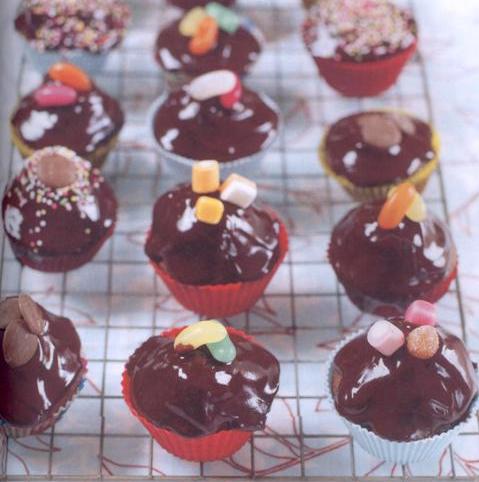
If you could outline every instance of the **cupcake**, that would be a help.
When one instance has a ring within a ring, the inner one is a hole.
[[[233,173],[221,185],[217,161],[202,161],[193,166],[192,184],[181,184],[160,197],[154,206],[152,226],[147,238],[145,251],[156,271],[174,296],[185,308],[203,315],[219,317],[231,316],[245,311],[252,307],[263,293],[285,256],[288,248],[288,239],[285,226],[270,209],[254,203],[257,193],[256,183]]]
[[[155,440],[167,451],[186,460],[205,462],[229,457],[249,440],[253,432],[264,428],[267,415],[279,386],[280,367],[276,358],[243,332],[230,328],[226,329],[222,324],[214,320],[198,322],[185,328],[174,329],[152,337],[139,347],[127,362],[122,381],[123,395],[131,411],[147,429]]]
[[[81,346],[79,337],[72,323],[69,319],[52,314],[36,303],[26,294],[21,294],[17,297],[7,298],[0,302],[0,394],[0,431],[11,437],[21,437],[40,433],[51,427],[61,416],[81,388],[86,372],[87,362],[80,356]]]
[[[185,10],[189,10],[195,7],[203,7],[210,3],[210,0],[167,0],[169,4]],[[234,4],[236,0],[218,0],[215,2],[227,7],[228,7]]]
[[[275,104],[266,96],[242,87],[241,82],[237,75],[230,71],[220,70],[199,76],[182,88],[161,96],[152,106],[150,115],[153,134],[162,158],[182,172],[189,172],[196,160],[218,159],[222,169],[245,170],[245,163],[252,163],[261,157],[276,138],[279,125],[279,112]]]
[[[329,85],[343,95],[360,97],[377,95],[391,87],[396,81],[405,64],[415,52],[417,40],[417,25],[410,13],[400,8],[388,0],[321,0],[309,10],[306,21],[303,25],[303,37],[306,47],[315,61],[320,74]]]
[[[228,69],[243,77],[248,72],[259,57],[264,41],[263,36],[250,20],[243,17],[232,10],[215,2],[209,2],[203,7],[196,7],[184,13],[181,18],[171,23],[162,29],[157,38],[155,48],[155,56],[171,87],[178,87],[190,81],[196,76],[219,69]]]
[[[329,127],[323,138],[320,148],[320,161],[326,173],[333,177],[353,198],[359,201],[365,201],[385,199],[391,187],[405,181],[411,182],[419,192],[423,190],[431,174],[437,167],[439,151],[439,139],[437,133],[426,123],[408,114],[397,111],[369,111],[350,115],[339,120]]]
[[[93,70],[101,68],[107,57],[108,53],[120,45],[130,18],[130,10],[126,2],[114,0],[21,0],[15,22],[15,29],[26,40],[28,47],[27,52],[33,62],[41,71],[45,71],[51,64],[65,58],[79,65],[87,70]]]
[[[336,349],[328,364],[328,385],[327,390],[336,410],[350,430],[353,437],[364,449],[380,459],[402,464],[421,461],[440,456],[455,435],[464,429],[465,424],[474,414],[477,408],[478,388],[477,373],[464,344],[460,339],[437,324],[434,305],[418,299],[411,305],[404,316],[376,321],[366,331],[353,335]]]
[[[457,274],[457,258],[456,249],[447,226],[434,215],[429,214],[421,197],[410,183],[404,183],[391,190],[390,197],[384,202],[369,202],[353,209],[340,220],[333,230],[329,247],[329,260],[338,278],[350,299],[360,310],[383,316],[393,316],[403,313],[406,307],[416,299],[423,299],[430,302],[438,301],[446,292]]]
[[[55,145],[62,145],[74,151],[80,156],[91,161],[95,166],[100,167],[106,159],[110,151],[115,145],[124,122],[124,114],[118,102],[96,86],[82,70],[72,64],[58,62],[51,67],[42,84],[36,89],[21,99],[11,117],[11,130],[12,140],[24,158],[31,156],[35,150]]]
[[[15,257],[24,265],[43,272],[63,272],[77,268],[91,260],[104,243],[112,235],[116,219],[117,203],[113,191],[97,169],[92,168],[90,163],[66,148],[56,146],[36,151],[27,161],[19,175],[13,179],[7,187],[2,202],[2,211],[4,227]]]

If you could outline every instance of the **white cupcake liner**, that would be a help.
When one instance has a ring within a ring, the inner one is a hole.
[[[365,333],[367,330],[360,330],[348,336],[341,342],[336,347],[329,357],[327,363],[327,374],[325,380],[326,385],[325,390],[329,402],[350,432],[353,439],[366,451],[381,460],[402,465],[426,461],[432,459],[438,458],[460,432],[464,431],[469,421],[474,417],[476,412],[479,408],[479,396],[474,400],[469,408],[469,413],[467,417],[448,431],[435,435],[430,438],[407,442],[390,441],[379,436],[367,429],[357,424],[351,422],[337,412],[332,391],[332,375],[333,361],[337,354],[344,346],[357,337]]]

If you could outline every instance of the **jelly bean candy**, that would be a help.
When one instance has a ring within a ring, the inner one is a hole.
[[[191,40],[188,47],[190,52],[194,55],[203,55],[207,53],[215,47],[218,39],[218,25],[215,19],[210,16],[206,16],[199,24],[197,32]]]
[[[409,182],[405,182],[396,187],[385,202],[378,216],[378,222],[380,227],[387,230],[396,228],[401,222],[411,206],[417,193],[413,185]]]
[[[48,72],[50,78],[81,92],[87,91],[91,90],[92,84],[90,79],[86,73],[78,67],[72,64],[60,62],[53,65]]]
[[[216,70],[197,77],[188,85],[187,90],[190,95],[194,100],[201,101],[227,94],[234,90],[237,80],[237,76],[234,72],[227,70]]]
[[[431,325],[433,326],[437,324],[437,313],[435,305],[426,301],[422,300],[415,300],[407,309],[405,315],[405,319],[409,322],[416,325]]]
[[[48,84],[41,87],[35,91],[33,97],[38,106],[43,107],[56,107],[73,105],[77,99],[77,92],[72,88],[66,85]]]
[[[406,214],[409,219],[415,222],[420,222],[425,220],[427,215],[427,208],[422,196],[417,192],[412,203]]]
[[[256,183],[246,178],[236,174],[231,174],[222,185],[220,197],[224,201],[232,203],[244,209],[250,206],[254,201],[257,195],[257,187]]]
[[[214,198],[206,196],[202,196],[198,198],[195,206],[195,210],[196,218],[200,221],[205,223],[214,225],[218,224],[221,220],[223,216],[224,210],[224,206],[221,200]]]
[[[184,36],[191,37],[195,36],[198,30],[200,24],[203,19],[208,15],[206,11],[203,7],[195,7],[187,12],[180,22],[179,27],[180,33]]]
[[[387,116],[379,114],[365,114],[360,116],[357,121],[359,125],[362,138],[366,144],[382,149],[387,149],[400,143],[402,138],[402,134],[400,129],[396,122]]]
[[[405,338],[403,333],[400,329],[390,322],[386,320],[379,320],[371,326],[367,334],[367,340],[370,345],[382,354],[389,357],[404,345]]]
[[[215,343],[211,343],[207,344],[207,347],[213,357],[218,361],[222,363],[230,363],[235,359],[236,355],[236,349],[229,336],[227,336],[222,340]]]
[[[216,2],[212,2],[206,5],[206,12],[211,16],[215,18],[220,28],[225,31],[231,34],[235,33],[238,29],[241,23],[241,19],[239,15],[231,9],[224,6]]]
[[[193,192],[201,194],[216,192],[220,186],[220,171],[218,162],[214,160],[198,161],[193,165],[192,172],[192,188]]]
[[[410,332],[407,338],[407,348],[410,354],[415,357],[424,360],[432,358],[438,351],[440,342],[437,330],[432,325],[423,325]]]
[[[237,75],[236,83],[234,87],[231,91],[220,96],[220,102],[223,107],[230,109],[240,100],[243,92],[242,85],[240,80]]]
[[[175,351],[182,352],[191,351],[208,344],[220,342],[221,341],[228,336],[226,329],[221,323],[215,320],[204,320],[190,325],[179,333],[174,340],[174,347]]]

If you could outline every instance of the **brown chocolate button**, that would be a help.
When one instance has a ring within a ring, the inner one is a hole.
[[[385,149],[389,148],[400,143],[402,138],[402,134],[400,128],[393,119],[386,115],[380,114],[365,114],[360,116],[357,121],[359,125],[362,137],[365,143],[378,148]]]
[[[29,295],[23,293],[18,296],[18,303],[21,315],[25,321],[27,327],[30,331],[32,333],[39,336],[44,332],[45,326],[45,322],[42,311],[40,308]]]
[[[394,112],[396,113],[391,113],[391,117],[402,131],[409,135],[414,135],[416,130],[415,124],[413,120],[407,115],[399,112]]]
[[[18,319],[22,317],[19,308],[18,297],[11,297],[3,300],[0,304],[0,329],[5,329],[9,323]]]
[[[41,182],[47,186],[55,189],[69,186],[75,182],[77,174],[77,168],[74,162],[66,157],[59,154],[52,154],[50,155],[45,155],[39,159],[37,167],[37,175]]]
[[[29,331],[24,321],[19,319],[9,323],[9,324],[5,331],[3,339],[3,352],[5,360],[12,368],[18,368],[28,363],[34,356],[38,347],[38,338]]]

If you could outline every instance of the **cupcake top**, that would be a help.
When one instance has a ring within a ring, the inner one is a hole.
[[[69,319],[57,316],[47,311],[24,293],[16,297],[10,297],[0,302],[0,394],[0,426],[2,421],[17,426],[32,426],[44,421],[58,412],[74,394],[86,370],[86,363],[80,356],[81,345],[77,332]]]
[[[395,54],[413,45],[416,40],[416,24],[409,12],[401,9],[388,0],[322,0],[311,9],[304,27],[304,39],[313,56],[351,62],[362,62],[379,60]]]
[[[332,392],[336,408],[340,415],[388,440],[405,442],[428,438],[451,429],[469,415],[472,402],[478,396],[477,373],[462,340],[435,324],[434,306],[422,301],[416,301],[408,310],[405,316],[376,322],[364,333],[356,337],[339,350],[334,359],[332,369]]]
[[[206,6],[211,0],[167,0],[170,4],[185,10],[188,10],[198,6]],[[234,4],[236,0],[217,0],[217,3],[228,7]]]
[[[337,175],[345,178],[356,186],[369,187],[387,184],[396,184],[415,174],[424,166],[436,158],[438,149],[437,141],[430,126],[426,123],[405,113],[399,112],[377,111],[368,111],[354,114],[343,118],[334,123],[329,129],[324,139],[322,148],[325,160],[332,171]]]
[[[392,190],[389,199],[385,202],[366,203],[353,209],[343,217],[333,230],[329,247],[329,259],[340,281],[354,298],[355,292],[359,292],[365,299],[361,307],[364,311],[395,314],[402,313],[408,304],[420,297],[427,299],[427,296],[433,297],[435,288],[455,271],[457,264],[456,250],[448,227],[434,215],[428,213],[421,197],[410,183],[404,183]]]
[[[163,69],[170,72],[180,72],[191,76],[195,76],[218,69],[229,69],[240,75],[246,73],[259,56],[261,50],[262,36],[256,27],[248,20],[240,16],[232,10],[216,2],[210,2],[204,7],[196,7],[184,13],[180,19],[173,22],[161,30],[156,41],[155,55],[158,62]]]
[[[43,149],[34,153],[27,161],[19,175],[13,179],[7,188],[2,203],[2,211],[5,230],[12,242],[26,250],[46,256],[77,254],[88,248],[106,235],[112,228],[116,219],[117,203],[113,192],[98,170],[92,168],[90,163],[84,160],[68,149],[56,146]]]
[[[83,71],[72,64],[64,63],[57,63],[51,67],[41,86],[21,99],[11,118],[11,124],[15,134],[31,149],[35,150],[54,145],[63,145],[77,152],[80,156],[87,157],[93,154],[98,148],[106,147],[111,140],[117,136],[124,123],[124,114],[118,102],[97,87]]]
[[[276,358],[246,335],[232,329],[226,330],[218,321],[208,320],[191,325],[183,330],[177,330],[150,338],[132,355],[126,366],[129,383],[129,394],[133,408],[151,423],[185,437],[196,437],[214,434],[220,431],[238,429],[250,431],[264,428],[265,420],[274,397],[278,391],[280,366]]]
[[[214,161],[203,161],[193,166],[193,184],[181,184],[159,198],[154,207],[152,227],[145,246],[146,255],[156,263],[161,263],[162,267],[175,279],[180,282],[193,285],[204,285],[223,284],[257,280],[271,271],[279,259],[279,240],[280,222],[267,210],[253,203],[257,192],[255,183],[234,173],[220,186],[218,162]]]
[[[191,160],[218,159],[222,162],[229,162],[247,157],[266,149],[276,137],[279,121],[278,113],[275,106],[268,98],[243,87],[237,75],[227,70],[221,70],[204,74],[179,90],[170,93],[153,114],[153,133],[162,150]]]
[[[110,50],[115,47],[121,42],[130,18],[130,11],[127,3],[119,0],[22,0],[15,22],[15,28],[21,34],[39,51],[64,50],[78,49],[93,53],[102,53]]]

